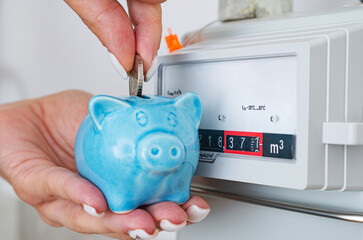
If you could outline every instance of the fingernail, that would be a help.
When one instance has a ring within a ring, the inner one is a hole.
[[[128,78],[128,74],[124,68],[120,63],[116,57],[115,55],[110,52],[109,53],[109,57],[111,61],[111,62],[116,70],[124,80],[127,80]]]
[[[156,55],[153,59],[149,69],[146,75],[146,81],[148,81],[152,79],[156,72],[158,64],[158,56]]]
[[[103,217],[105,213],[104,212],[100,213],[96,213],[98,212],[95,210],[96,209],[88,205],[84,204],[82,204],[83,206],[84,211],[93,216],[98,217]]]
[[[129,236],[134,239],[151,239],[155,238],[158,234],[159,232],[156,230],[155,229],[152,235],[149,234],[145,231],[141,229],[136,229],[134,230],[129,230],[128,233]]]
[[[170,232],[174,232],[178,231],[183,228],[186,224],[186,221],[182,222],[184,223],[178,224],[174,224],[168,220],[167,219],[163,219],[165,220],[160,221],[160,228],[164,231]]]
[[[134,210],[122,211],[113,211],[111,210],[113,213],[122,215],[123,214],[127,214],[133,211]]]
[[[189,207],[186,212],[188,217],[188,221],[191,222],[195,223],[196,222],[200,222],[202,220],[209,214],[210,210],[211,209],[203,209],[197,206],[197,205],[193,205]]]

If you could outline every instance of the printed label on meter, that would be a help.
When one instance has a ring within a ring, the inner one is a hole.
[[[199,129],[200,149],[203,151],[220,152],[236,154],[248,155],[266,157],[290,159],[294,159],[294,135],[284,134],[259,133],[253,132],[224,131],[222,130],[213,130]]]

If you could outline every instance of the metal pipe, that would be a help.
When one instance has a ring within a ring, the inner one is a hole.
[[[363,213],[359,212],[332,211],[332,210],[303,206],[301,205],[282,202],[277,201],[258,198],[242,196],[237,195],[228,193],[225,193],[200,187],[192,186],[191,188],[191,192],[199,194],[217,197],[243,202],[262,206],[275,208],[284,210],[291,211],[323,217],[350,222],[363,223]]]

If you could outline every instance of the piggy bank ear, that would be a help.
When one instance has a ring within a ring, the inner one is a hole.
[[[202,114],[202,103],[200,98],[196,93],[190,92],[189,92],[175,99],[175,106],[183,111],[186,115],[190,116],[192,120],[193,120],[196,127],[197,128],[198,128],[201,120]]]
[[[115,98],[110,96],[98,95],[99,96],[94,96],[89,102],[88,109],[89,107],[89,113],[92,120],[98,130],[101,130],[102,123],[107,114],[125,108],[131,107],[128,103],[120,99]]]

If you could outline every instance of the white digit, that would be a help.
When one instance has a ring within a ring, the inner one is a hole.
[[[233,139],[234,141],[233,137],[230,137],[229,140],[229,146],[227,146],[231,149],[233,149]]]
[[[208,136],[209,143],[209,147],[211,147],[211,142],[212,136]]]
[[[219,136],[218,139],[218,146],[221,147],[223,146],[222,136]]]
[[[245,137],[241,137],[242,142],[241,143],[241,147],[239,148],[243,149],[243,145],[245,141]]]
[[[281,150],[284,149],[284,141],[282,140],[280,140],[280,146],[279,147]]]
[[[199,141],[203,140],[202,139],[202,134],[199,134]]]

